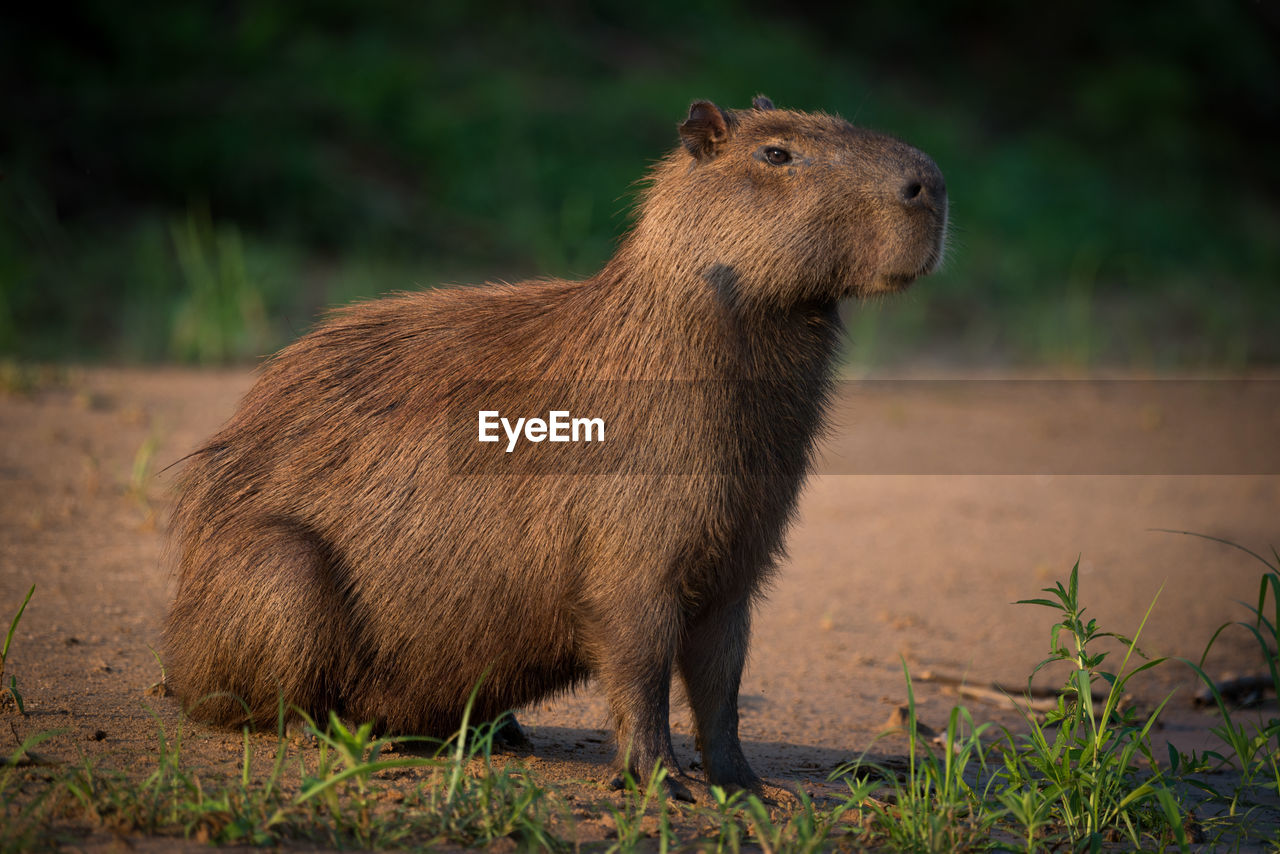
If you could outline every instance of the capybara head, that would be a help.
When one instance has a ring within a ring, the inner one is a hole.
[[[897,291],[938,266],[943,254],[948,209],[945,182],[935,163],[922,152],[892,137],[861,129],[835,116],[777,109],[761,95],[749,110],[725,110],[708,101],[695,101],[679,130],[684,147],[673,152],[656,169],[644,201],[636,237],[661,236],[666,251],[681,254],[694,269],[714,269],[717,285],[730,290],[733,301],[744,309],[784,309],[802,302],[825,301]]]

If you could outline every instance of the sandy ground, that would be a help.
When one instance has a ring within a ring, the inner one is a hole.
[[[921,719],[940,729],[957,694],[941,682],[919,681],[927,672],[983,685],[996,681],[1019,687],[1048,650],[1051,611],[1014,603],[1061,579],[1079,559],[1081,598],[1104,628],[1132,634],[1159,591],[1141,643],[1147,654],[1198,657],[1217,626],[1246,615],[1240,601],[1256,600],[1261,567],[1248,554],[1214,543],[1150,529],[1185,529],[1228,539],[1265,553],[1280,540],[1280,411],[1274,382],[1215,384],[961,383],[868,383],[843,386],[821,464],[806,491],[778,582],[758,614],[741,704],[744,747],[756,770],[775,783],[820,790],[830,769],[865,752],[889,756],[904,749],[901,737],[876,740],[893,710],[907,699],[901,661],[914,673]],[[173,588],[162,562],[163,530],[173,472],[160,473],[221,424],[252,380],[249,371],[95,370],[61,372],[0,397],[0,609],[6,623],[32,582],[37,590],[15,637],[7,671],[17,676],[31,715],[6,717],[2,740],[52,728],[67,731],[41,749],[58,760],[74,761],[80,751],[101,763],[140,770],[151,766],[158,726],[177,726],[175,701],[145,693],[162,675],[152,651]],[[607,710],[590,688],[522,712],[535,752],[525,760],[547,778],[590,788],[608,775]],[[1176,690],[1162,736],[1185,748],[1205,745],[1211,718],[1190,708],[1195,683],[1187,668],[1167,663],[1135,687],[1136,702],[1150,704]],[[1208,661],[1218,677],[1261,671],[1256,645],[1242,631],[1226,633]],[[230,763],[239,758],[239,736],[188,724],[187,754],[196,763]],[[694,761],[687,711],[678,705],[672,719],[681,761]],[[967,700],[977,717],[1016,726],[1017,716],[999,704]],[[1052,686],[1060,671],[1050,671],[1037,681]]]

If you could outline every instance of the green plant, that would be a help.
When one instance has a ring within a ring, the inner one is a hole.
[[[798,791],[799,808],[791,811],[785,821],[775,822],[764,802],[754,795],[748,795],[745,801],[745,810],[756,842],[766,854],[781,854],[785,851],[806,854],[826,849],[840,828],[845,814],[861,806],[870,790],[870,784],[855,784],[848,799],[829,810],[820,810],[803,790]]]
[[[127,780],[119,775],[99,772],[89,757],[83,757],[80,766],[64,784],[67,791],[80,806],[87,818],[117,830],[153,833],[168,824],[179,821],[188,796],[199,791],[198,783],[181,769],[181,729],[171,741],[162,723],[158,723],[158,751],[156,767],[141,783]]]
[[[773,14],[748,5],[660,2],[612,6],[598,15],[545,16],[533,6],[492,10],[451,4],[405,4],[370,17],[348,0],[317,10],[276,6],[229,21],[216,4],[156,14],[122,5],[85,6],[80,13],[104,55],[130,57],[127,73],[100,75],[95,52],[66,50],[53,23],[7,40],[0,59],[15,70],[53,64],[59,72],[30,76],[24,97],[9,99],[4,190],[0,197],[0,349],[36,357],[172,357],[165,346],[181,276],[162,220],[205,198],[221,223],[237,223],[247,246],[304,258],[266,294],[306,320],[319,302],[347,299],[345,258],[415,253],[418,267],[361,287],[360,295],[450,278],[460,266],[481,277],[510,271],[554,275],[591,271],[607,257],[622,222],[617,197],[643,163],[677,142],[668,127],[689,98],[704,94],[736,106],[768,66],[770,94],[786,105],[834,110],[869,126],[897,131],[935,156],[956,189],[957,237],[951,274],[934,280],[929,296],[896,300],[876,329],[875,358],[905,338],[938,347],[940,333],[977,358],[1083,359],[1183,365],[1276,361],[1275,189],[1280,171],[1269,150],[1276,133],[1274,37],[1252,3],[1107,4],[1065,23],[1073,37],[1028,57],[1041,25],[1034,4],[1011,5],[995,20],[963,15],[948,4],[914,8],[879,0],[829,14]],[[940,72],[903,68],[893,44],[924,44]],[[1138,197],[1124,188],[1145,167],[1167,176]],[[1036,104],[1050,78],[1069,111]],[[486,61],[509,48],[515,35],[523,46],[506,64]],[[41,120],[48,103],[67,105],[61,121]],[[1117,49],[1134,32],[1144,33],[1142,51]],[[81,180],[93,163],[112,165],[95,180]],[[616,36],[604,52],[598,43],[601,24]],[[433,97],[422,96],[447,71],[447,84]],[[218,104],[190,94],[217,91]],[[717,26],[698,28],[710,10]],[[271,345],[289,337],[283,323]],[[142,32],[151,50],[135,50]]]
[[[148,522],[154,521],[155,512],[147,492],[147,486],[152,474],[155,453],[160,443],[160,437],[153,431],[140,445],[135,453],[131,468],[127,494],[136,503]]]
[[[0,651],[0,690],[10,698],[18,712],[22,715],[26,714],[22,696],[18,690],[16,677],[10,674],[8,685],[4,684],[5,667],[11,643],[16,629],[35,590],[34,583],[29,589],[21,605],[11,620]]]
[[[1007,731],[988,747],[982,740],[991,725],[976,725],[968,709],[953,707],[938,751],[920,738],[917,725],[915,695],[906,665],[908,764],[902,776],[860,760],[836,771],[861,787],[856,794],[865,799],[870,776],[854,777],[854,773],[870,771],[889,782],[893,795],[891,804],[867,798],[869,840],[896,850],[927,851],[1015,848],[1031,852],[1067,842],[1077,849],[1096,850],[1106,842],[1123,838],[1137,848],[1146,844],[1187,846],[1182,805],[1167,785],[1151,754],[1150,733],[1168,698],[1144,718],[1120,707],[1120,699],[1133,677],[1162,663],[1158,658],[1129,669],[1132,654],[1142,655],[1136,642],[1156,602],[1152,601],[1133,638],[1101,630],[1080,605],[1077,563],[1067,583],[1044,589],[1053,596],[1023,602],[1053,608],[1061,615],[1051,630],[1051,651],[1030,676],[1055,663],[1071,666],[1054,708],[1043,722],[1025,711],[1026,733]],[[1109,652],[1097,648],[1102,638],[1111,638],[1124,646],[1123,658],[1115,674],[1105,667]]]
[[[1238,722],[1233,718],[1229,704],[1218,685],[1203,668],[1214,645],[1228,628],[1235,626],[1245,629],[1255,640],[1273,686],[1280,690],[1280,555],[1273,546],[1272,561],[1241,545],[1221,538],[1185,531],[1169,531],[1225,544],[1252,556],[1267,569],[1261,577],[1256,605],[1242,603],[1252,614],[1251,620],[1224,623],[1213,634],[1198,662],[1181,659],[1205,683],[1222,720],[1210,730],[1224,743],[1240,772],[1239,784],[1230,795],[1224,794],[1202,780],[1192,780],[1193,784],[1217,798],[1227,801],[1234,816],[1242,796],[1253,788],[1280,794],[1280,719],[1272,718],[1264,723]],[[1228,756],[1212,750],[1186,758],[1171,748],[1170,759],[1174,767],[1183,766],[1190,772],[1204,770],[1210,761],[1220,766],[1230,764]]]
[[[841,847],[850,834],[860,833],[860,828],[848,819],[858,816],[875,785],[866,779],[845,775],[844,780],[849,784],[849,795],[841,802],[829,808],[819,807],[803,789],[797,791],[795,803],[786,805],[770,804],[754,793],[738,790],[730,793],[718,786],[710,787],[711,805],[692,808],[706,820],[699,849],[718,852],[739,852],[744,844],[751,843],[767,854],[778,852],[796,852],[800,854]]]
[[[649,836],[651,826],[658,839],[659,850],[664,853],[677,841],[671,827],[667,781],[669,771],[660,761],[655,764],[642,787],[628,770],[622,775],[623,785],[623,798],[620,807],[610,804],[608,808],[614,820],[617,838],[609,848],[609,852],[632,852],[638,850]],[[651,811],[656,812],[653,822],[648,821]]]
[[[0,359],[0,395],[13,396],[26,396],[31,394],[40,387],[41,379],[38,369],[32,366],[11,358]]]
[[[191,211],[184,220],[171,225],[171,236],[184,284],[184,296],[173,322],[171,355],[183,361],[222,362],[259,356],[268,339],[266,317],[261,291],[248,275],[239,232],[233,228],[215,229],[207,212],[198,213]]]
[[[57,730],[40,732],[21,741],[15,750],[0,763],[4,767],[0,772],[0,852],[15,852],[33,850],[42,828],[46,805],[57,792],[56,786],[41,786],[33,795],[24,793],[20,769],[31,762],[31,748],[61,733]]]
[[[469,725],[474,700],[479,688],[478,683],[465,708],[459,730],[443,745],[433,762],[437,769],[429,785],[419,787],[415,804],[421,808],[415,820],[441,840],[466,844],[486,843],[504,837],[513,837],[534,848],[552,850],[562,847],[560,841],[548,829],[548,794],[521,770],[509,768],[497,769],[492,765],[492,751],[495,737],[505,721],[505,715],[473,729]],[[452,747],[446,758],[439,758]],[[469,768],[478,766],[472,774]]]
[[[318,740],[319,752],[316,774],[307,774],[304,766],[300,773],[302,781],[301,790],[293,804],[300,806],[315,801],[322,804],[328,818],[340,832],[348,833],[360,844],[367,847],[386,841],[377,837],[373,813],[375,803],[373,779],[375,773],[401,767],[419,767],[430,764],[430,760],[413,757],[388,760],[380,759],[379,754],[392,740],[372,738],[372,724],[366,723],[353,730],[347,728],[332,711],[327,726],[322,730],[307,718],[307,729]]]
[[[730,792],[719,786],[711,786],[710,791],[712,803],[705,812],[711,820],[710,824],[713,834],[712,841],[718,854],[729,852],[736,854],[740,851],[745,830],[740,820],[740,814],[745,793],[742,789]]]
[[[997,793],[997,800],[1010,820],[1020,827],[1025,851],[1030,854],[1038,847],[1038,840],[1052,823],[1054,808],[1058,793],[1055,785],[1032,780],[1021,779],[1019,783],[1013,783]]]
[[[1166,819],[1159,810],[1169,801],[1159,793],[1166,788],[1151,753],[1150,732],[1168,697],[1144,720],[1118,706],[1126,685],[1138,674],[1159,665],[1164,659],[1152,659],[1126,672],[1132,654],[1143,655],[1135,644],[1159,596],[1153,599],[1133,638],[1099,630],[1095,619],[1086,620],[1079,599],[1077,562],[1065,587],[1059,582],[1043,590],[1054,597],[1020,601],[1059,611],[1062,619],[1051,627],[1051,654],[1038,665],[1031,675],[1056,662],[1071,666],[1056,707],[1043,723],[1026,713],[1029,734],[1019,739],[1007,734],[1010,749],[1005,753],[1006,809],[1013,800],[1030,843],[1036,828],[1045,823],[1044,807],[1035,800],[1039,796],[1055,801],[1053,813],[1074,845],[1097,848],[1111,829],[1120,830],[1133,845],[1140,846],[1143,833]],[[1102,669],[1109,652],[1097,650],[1096,641],[1110,637],[1124,645],[1124,655],[1117,673]],[[1139,779],[1138,755],[1146,758],[1152,773],[1145,779]],[[1094,695],[1095,684],[1104,691],[1101,710],[1097,707]],[[1171,828],[1176,835],[1182,832],[1180,821]]]
[[[986,794],[975,789],[965,775],[978,779],[986,777],[986,760],[982,737],[991,725],[976,725],[969,711],[962,707],[952,707],[943,741],[936,753],[927,741],[921,740],[917,724],[915,697],[910,673],[904,660],[903,667],[907,692],[907,711],[908,767],[904,778],[876,765],[859,760],[838,768],[832,776],[849,776],[864,768],[889,781],[895,795],[893,805],[870,801],[872,837],[885,841],[894,850],[925,852],[970,850],[986,847],[984,842],[1001,813],[990,808]],[[853,793],[864,799],[871,789],[867,777],[852,782]]]
[[[516,769],[494,769],[489,761],[494,725],[471,729],[464,724],[449,742],[410,738],[374,738],[371,725],[349,728],[332,714],[323,730],[308,720],[306,731],[317,740],[312,762],[298,754],[297,775],[289,774],[290,743],[285,736],[283,705],[273,751],[260,760],[254,743],[261,738],[245,730],[239,772],[232,778],[196,772],[183,761],[181,728],[171,740],[159,722],[156,768],[140,783],[119,772],[99,770],[88,758],[61,785],[86,820],[120,831],[157,835],[178,834],[220,844],[277,845],[289,839],[305,839],[335,847],[383,848],[447,843],[477,846],[508,835],[539,849],[556,849],[561,843],[550,831],[545,793]],[[407,797],[402,787],[387,782],[391,775],[402,770],[427,774]],[[392,750],[406,750],[407,756],[384,756]],[[415,755],[408,748],[426,746],[426,752]]]

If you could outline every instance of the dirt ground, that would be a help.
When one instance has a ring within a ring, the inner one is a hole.
[[[1280,542],[1280,408],[1276,382],[1175,384],[965,383],[951,381],[843,385],[819,470],[806,489],[778,582],[758,614],[741,704],[744,750],[758,772],[775,783],[821,791],[830,769],[867,751],[879,756],[903,751],[901,737],[877,739],[894,709],[907,700],[901,661],[911,666],[921,719],[939,729],[958,696],[945,681],[924,681],[926,674],[1020,687],[1049,648],[1050,610],[1014,603],[1067,576],[1079,558],[1081,598],[1104,628],[1131,634],[1160,591],[1140,644],[1148,654],[1197,658],[1218,625],[1247,615],[1240,601],[1256,601],[1261,566],[1245,553],[1215,543],[1151,529],[1183,529],[1228,539],[1264,553]],[[93,369],[54,372],[0,395],[0,612],[6,624],[31,583],[37,588],[12,644],[7,672],[16,675],[30,715],[6,717],[0,741],[55,728],[66,732],[41,748],[60,762],[82,753],[103,763],[142,770],[152,764],[158,726],[177,726],[175,701],[146,694],[162,673],[152,652],[173,587],[161,559],[172,470],[162,473],[226,419],[253,378],[248,370]],[[590,688],[523,711],[535,750],[526,760],[544,778],[589,791],[608,775],[607,711]],[[1137,702],[1151,704],[1176,689],[1161,736],[1184,748],[1205,746],[1212,718],[1190,707],[1196,684],[1187,668],[1169,662],[1136,686]],[[1257,648],[1244,631],[1226,632],[1209,661],[1209,672],[1221,677],[1260,671]],[[192,761],[214,764],[239,760],[240,736],[188,724],[186,749]],[[678,705],[672,719],[681,761],[694,761],[688,712]],[[1016,726],[1017,716],[1000,704],[968,699],[976,717]],[[1054,685],[1056,670],[1037,680]]]

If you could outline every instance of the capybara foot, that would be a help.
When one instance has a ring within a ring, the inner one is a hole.
[[[694,803],[696,798],[685,783],[669,775],[664,778],[662,786],[663,794],[670,799],[681,802]],[[627,788],[627,783],[624,775],[618,774],[611,778],[607,785],[610,790],[621,791]]]
[[[507,715],[493,734],[493,747],[498,750],[506,752],[525,751],[530,750],[532,745],[528,737],[514,715]]]

